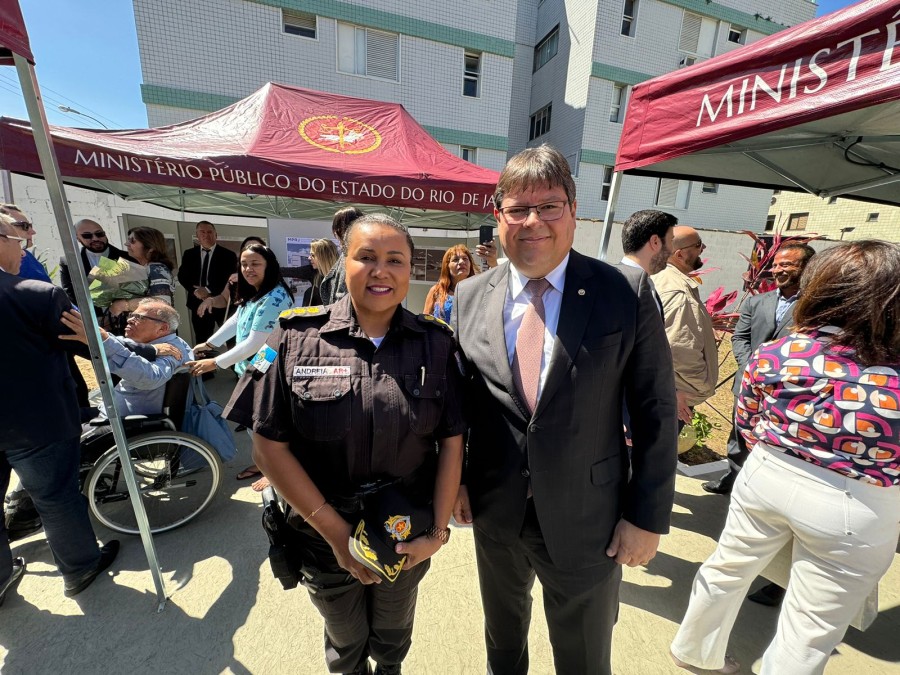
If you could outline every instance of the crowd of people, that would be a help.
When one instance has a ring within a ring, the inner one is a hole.
[[[342,208],[332,221],[335,239],[313,242],[308,297],[295,304],[273,252],[258,238],[243,242],[239,258],[218,255],[213,224],[197,224],[198,248],[184,258],[177,277],[188,293],[197,345],[191,348],[173,336],[172,267],[161,242],[141,227],[130,232],[127,255],[151,269],[150,297],[116,309],[130,313],[124,338],[103,334],[103,347],[125,384],[184,362],[195,377],[232,367],[240,378],[223,416],[251,433],[254,465],[243,472],[278,491],[310,599],[324,620],[325,660],[330,672],[397,674],[412,643],[418,585],[451,535],[450,521],[473,526],[488,673],[527,673],[532,586],[540,580],[555,668],[560,673],[609,673],[623,566],[649,565],[668,529],[674,500],[677,434],[717,386],[719,361],[713,321],[700,298],[697,277],[705,246],[698,231],[657,210],[637,211],[622,224],[623,261],[611,266],[573,250],[578,200],[569,166],[558,150],[542,145],[514,155],[502,171],[493,197],[498,239],[507,261],[498,265],[493,241],[475,249],[489,263],[483,272],[465,245],[449,247],[421,315],[406,309],[415,245],[405,226],[387,215]],[[733,342],[738,365],[729,472],[703,489],[730,497],[729,513],[715,551],[696,573],[686,614],[670,647],[675,666],[735,674],[741,667],[727,652],[730,632],[751,583],[786,544],[793,550],[788,586],[769,588],[758,600],[781,606],[776,632],[762,659],[762,673],[820,674],[850,622],[893,559],[900,531],[900,286],[900,247],[883,241],[844,242],[818,254],[806,244],[788,244],[777,253],[772,270],[777,289],[745,301]],[[61,378],[65,385],[41,413],[59,415],[57,429],[32,429],[33,411],[16,403],[0,413],[0,488],[6,489],[11,467],[34,497],[69,595],[82,591],[113,559],[117,545],[97,546],[81,499],[60,476],[39,475],[49,458],[69,468],[77,445],[77,412],[70,411],[65,344],[85,341],[83,325],[63,292],[46,283],[17,278],[28,233],[14,216],[0,215],[0,313],[13,328],[3,339],[29,341],[42,371],[22,379]],[[0,601],[21,577],[26,563],[13,557],[0,524]],[[103,229],[91,220],[76,224],[85,268],[102,252]],[[66,514],[61,514],[54,492],[65,493]]]

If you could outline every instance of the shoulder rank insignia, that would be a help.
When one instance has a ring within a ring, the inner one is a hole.
[[[279,314],[279,320],[286,321],[298,317],[303,317],[322,316],[327,314],[328,310],[323,306],[313,306],[309,307],[297,307],[284,311]]]
[[[417,315],[418,321],[427,324],[438,326],[452,335],[454,332],[453,328],[445,321],[430,314],[423,314],[425,313]]]

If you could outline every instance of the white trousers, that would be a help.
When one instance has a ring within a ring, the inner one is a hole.
[[[715,552],[700,568],[693,583],[689,607],[670,649],[675,657],[696,667],[714,670],[723,667],[730,632],[751,583],[786,543],[792,542],[792,567],[774,638],[763,656],[761,675],[809,675],[823,673],[828,657],[842,639],[849,624],[892,561],[900,533],[900,486],[877,487],[786,455],[759,443],[752,451],[734,485],[728,517]]]

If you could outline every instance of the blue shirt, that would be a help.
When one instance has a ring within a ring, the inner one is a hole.
[[[25,250],[22,260],[18,276],[24,279],[30,279],[44,281],[48,283],[52,283],[51,279],[44,267],[29,250]]]
[[[270,333],[274,330],[280,313],[291,308],[293,303],[291,298],[283,286],[279,284],[267,294],[257,300],[244,303],[239,308],[237,314],[236,342],[239,343],[247,339],[252,331]],[[237,363],[234,367],[235,372],[241,377],[253,358],[252,358]]]
[[[111,372],[122,379],[112,391],[118,413],[122,416],[142,414],[157,414],[162,412],[166,385],[178,368],[185,362],[193,359],[193,354],[189,345],[175,334],[169,334],[148,344],[171,344],[182,352],[181,360],[169,356],[161,357],[151,362],[133,352],[126,346],[127,338],[110,335],[102,342]],[[105,411],[101,408],[101,414],[105,416]]]
[[[454,299],[454,295],[448,295],[442,307],[435,303],[432,311],[432,315],[449,323],[451,318]]]
[[[791,298],[783,298],[780,289],[777,293],[777,303],[775,315],[775,324],[778,326],[787,312],[791,311],[799,296],[799,293],[795,293]]]

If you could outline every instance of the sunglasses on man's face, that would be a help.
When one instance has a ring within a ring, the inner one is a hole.
[[[158,323],[164,324],[168,323],[166,321],[144,314],[133,312],[128,315],[128,320],[132,320],[136,322],[147,320]]]
[[[22,230],[26,232],[34,227],[31,222],[25,221],[13,221],[13,225]]]
[[[99,239],[106,238],[105,232],[101,231],[94,232],[84,232],[79,235],[81,237],[88,240],[96,238]]]

